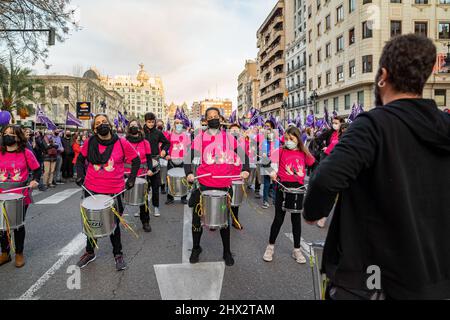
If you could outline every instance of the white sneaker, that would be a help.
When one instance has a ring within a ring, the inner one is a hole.
[[[154,210],[154,215],[155,217],[159,217],[160,216],[160,212],[158,207],[155,207]]]
[[[270,206],[271,205],[267,202],[264,202],[262,206],[263,209],[268,209]]]
[[[292,256],[296,261],[296,262],[300,264],[304,264],[306,263],[306,259],[303,255],[300,249],[294,249],[292,255]]]
[[[325,225],[327,221],[327,218],[326,217],[321,219],[317,222],[317,226],[320,228],[325,228]]]
[[[140,217],[140,212],[136,212],[135,214],[134,212],[134,217]]]
[[[271,262],[273,259],[274,249],[274,245],[270,245],[270,243],[267,247],[263,257],[263,260],[267,262]]]

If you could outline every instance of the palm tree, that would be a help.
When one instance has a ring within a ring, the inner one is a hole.
[[[25,103],[31,101],[35,102],[34,92],[39,91],[43,89],[43,82],[32,77],[32,71],[27,68],[22,68],[14,65],[12,57],[10,59],[10,65],[9,69],[0,64],[0,110],[7,111],[11,114],[12,123],[15,123],[13,112],[14,110],[22,116],[26,116],[33,115],[35,112],[34,108]]]

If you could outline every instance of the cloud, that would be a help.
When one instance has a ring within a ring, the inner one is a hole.
[[[189,103],[206,98],[209,90],[212,98],[216,96],[216,85],[219,97],[232,99],[236,105],[237,88],[237,77],[244,67],[245,59],[256,58],[256,31],[275,3],[274,0],[97,0],[78,0],[73,3],[80,8],[80,23],[84,29],[73,34],[66,42],[51,49],[49,62],[52,66],[48,73],[71,73],[74,65],[95,66],[104,74],[112,75],[121,74],[135,74],[139,63],[143,62],[148,73],[162,76],[166,93],[166,102]],[[43,72],[42,66],[38,66],[38,71]]]

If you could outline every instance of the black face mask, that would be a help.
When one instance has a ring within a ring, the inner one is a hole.
[[[157,129],[161,131],[163,131],[163,126],[158,126]]]
[[[3,136],[3,144],[6,146],[14,146],[12,145],[16,144],[16,140],[15,137],[7,135]]]
[[[129,128],[131,129],[129,130],[130,134],[134,135],[138,134],[139,130],[139,128],[134,126]]]
[[[212,129],[218,129],[220,126],[220,119],[213,119],[208,121],[208,127]]]
[[[97,133],[101,136],[106,136],[110,133],[111,129],[109,125],[110,124],[101,124],[101,125],[97,127]]]

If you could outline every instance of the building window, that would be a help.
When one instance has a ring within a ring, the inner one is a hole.
[[[308,61],[309,59],[309,67],[312,67],[312,54],[310,54],[309,57]]]
[[[331,72],[330,70],[326,72],[326,85],[331,85]]]
[[[391,37],[395,37],[396,36],[401,35],[402,31],[402,22],[400,21],[393,21],[395,20],[391,21]]]
[[[426,37],[428,36],[428,33],[427,22],[415,22],[414,32],[417,34],[422,35]]]
[[[321,49],[318,49],[317,52],[317,62],[320,63],[321,61]]]
[[[362,57],[363,69],[363,73],[368,73],[372,72],[373,58],[373,56],[371,55],[367,55]]]
[[[353,13],[351,12],[355,11],[356,5],[355,1],[357,0],[349,0],[349,13]]]
[[[355,36],[355,28],[351,28],[349,31],[349,45],[350,45],[354,44],[356,39]]]
[[[312,41],[312,30],[310,30],[308,31],[309,43],[313,42]]]
[[[51,95],[53,98],[56,98],[58,94],[57,92],[57,88],[56,86],[52,86]]]
[[[350,108],[350,94],[346,94],[348,95],[345,95],[345,104],[344,106],[345,110],[349,110]]]
[[[321,23],[318,23],[317,26],[317,35],[318,37],[321,36]]]
[[[64,107],[65,112],[66,114],[69,110],[69,104],[65,104]]]
[[[435,92],[435,99],[437,106],[441,107],[445,107],[446,105],[446,90],[444,89],[436,89]]]
[[[342,5],[336,8],[338,9],[336,9],[337,15],[337,23],[338,23],[344,20],[344,9]]]
[[[415,0],[415,4],[428,4],[428,0]]]
[[[328,99],[325,99],[324,102],[324,109],[327,109],[328,111]]]
[[[438,30],[439,34],[439,39],[450,39],[450,22],[439,22]]]
[[[343,51],[344,49],[344,38],[343,36],[339,36],[337,39],[337,52]]]
[[[373,21],[371,21],[370,20],[362,23],[362,37],[363,39],[372,38],[373,35],[372,30]]]
[[[358,105],[359,104],[363,106],[364,106],[364,91],[359,91],[357,94]]]
[[[392,0],[389,2],[394,3],[401,3],[401,0]]]
[[[308,6],[308,18],[311,18],[312,12],[312,7],[311,6],[312,5]]]
[[[450,0],[439,0],[439,4],[450,4]]]
[[[328,30],[331,28],[331,16],[330,14],[326,16],[325,21],[325,29]]]
[[[329,58],[331,55],[331,43],[329,43],[331,42],[327,43],[325,49],[326,47],[326,58]]]
[[[350,78],[354,76],[355,74],[355,61],[354,59],[350,61],[349,62],[349,76]]]
[[[339,106],[338,101],[339,103],[339,99],[340,98],[336,97],[334,98],[333,99],[333,111],[334,111],[338,112],[339,110]]]
[[[321,78],[322,80],[321,75],[319,75],[317,79],[318,87],[319,88],[321,88]]]
[[[311,79],[309,79],[309,90],[312,91],[313,89],[313,80]]]
[[[363,6],[365,4],[372,3],[372,0],[363,0]]]
[[[70,87],[66,86],[64,88],[64,98],[69,99],[69,88]]]
[[[337,67],[337,82],[344,81],[344,70],[343,65]]]

